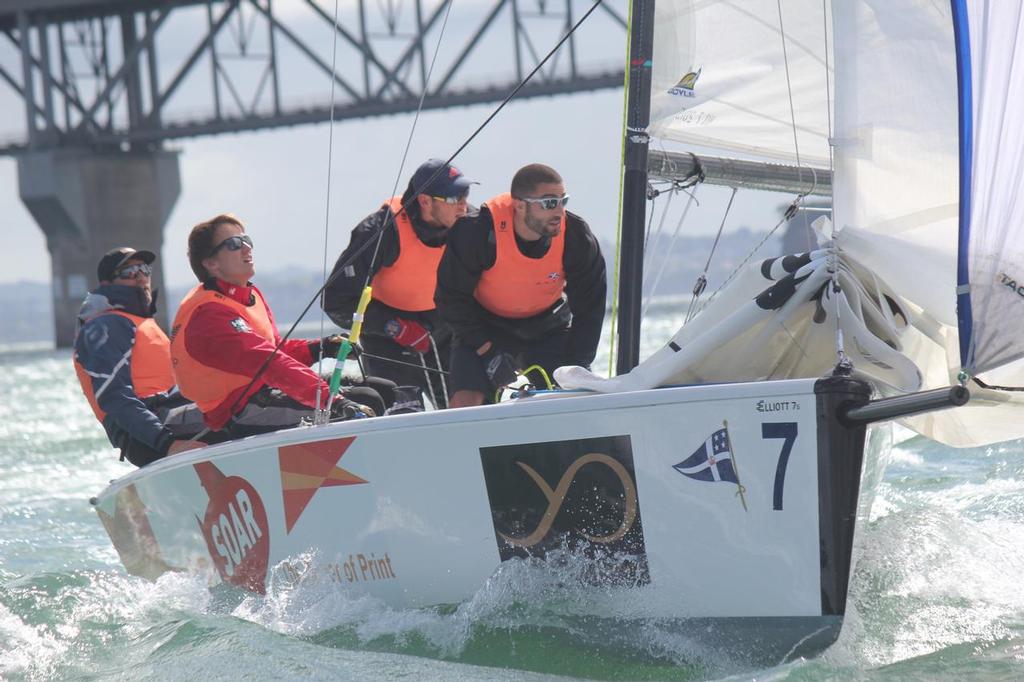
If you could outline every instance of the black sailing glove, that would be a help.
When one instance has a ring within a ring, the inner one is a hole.
[[[309,347],[313,362],[319,361],[321,348],[323,349],[323,357],[328,358],[335,358],[344,340],[348,338],[346,334],[334,334],[323,338],[322,340],[314,340],[309,342]],[[354,359],[358,358],[362,350],[359,344],[351,344],[351,349],[348,358]]]
[[[480,357],[484,364],[486,375],[496,390],[515,382],[518,376],[518,364],[515,357],[492,346],[490,350]]]
[[[369,407],[355,402],[339,394],[334,400],[331,405],[331,418],[342,420],[367,418],[376,416],[375,412]]]

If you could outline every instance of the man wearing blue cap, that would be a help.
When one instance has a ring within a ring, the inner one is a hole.
[[[354,228],[349,245],[338,259],[323,298],[324,310],[338,326],[349,328],[364,286],[368,283],[372,286],[373,297],[364,315],[362,343],[364,351],[362,357],[367,373],[395,381],[399,385],[418,386],[438,408],[448,405],[443,372],[447,371],[451,337],[450,329],[436,313],[434,301],[437,267],[445,250],[448,231],[457,220],[469,211],[468,197],[471,181],[453,166],[438,159],[430,159],[416,169],[403,196],[391,198]],[[352,256],[370,240],[380,241],[368,246],[357,256]]]

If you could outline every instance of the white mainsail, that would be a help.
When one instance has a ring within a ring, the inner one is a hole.
[[[724,3],[705,0],[657,1],[652,71],[650,133],[656,138],[736,151],[769,160],[793,162],[796,158],[786,64],[797,118],[796,132],[801,162],[828,167],[828,109],[823,6],[820,0],[783,1],[781,30],[777,0],[744,0]],[[783,32],[787,51],[783,54]]]
[[[1024,387],[1024,315],[1015,312],[1024,304],[1024,244],[1018,235],[1024,206],[1015,200],[1023,175],[1024,135],[1016,124],[1024,110],[1024,75],[1013,67],[1013,54],[1024,53],[1021,4],[957,0],[964,7],[961,33],[969,34],[973,161],[970,174],[969,253],[974,362],[960,363],[957,299],[957,267],[960,244],[960,154],[957,56],[952,5],[930,0],[845,0],[829,3],[826,22],[821,1],[746,2],[681,0],[657,3],[653,72],[651,133],[659,138],[735,150],[773,160],[793,160],[799,151],[801,165],[826,165],[833,159],[833,226],[824,224],[819,237],[824,249],[793,275],[787,302],[776,308],[753,304],[776,280],[758,264],[736,280],[678,332],[669,344],[627,375],[603,380],[580,371],[559,370],[561,384],[609,392],[676,383],[815,376],[827,372],[835,361],[835,328],[843,329],[844,347],[857,372],[889,393],[948,387],[963,370],[986,373],[986,383]],[[973,401],[968,407],[905,420],[917,432],[949,445],[970,446],[1024,436],[1024,422],[1015,416],[1024,393],[985,390],[972,383]],[[829,116],[829,85],[834,89],[834,116]]]

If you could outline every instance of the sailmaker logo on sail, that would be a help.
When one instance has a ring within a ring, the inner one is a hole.
[[[1000,284],[1008,288],[1012,291],[1016,292],[1019,296],[1024,297],[1024,284],[1019,284],[1018,278],[1009,275],[1005,273],[999,273],[998,277],[1000,278]]]
[[[702,67],[684,75],[676,85],[668,90],[668,94],[675,96],[690,97],[694,97],[694,90],[696,83],[702,71]]]

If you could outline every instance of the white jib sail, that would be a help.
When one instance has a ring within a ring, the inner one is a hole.
[[[970,369],[991,384],[1024,386],[1024,367],[1019,363],[1000,370],[996,368],[1024,357],[1024,203],[1019,199],[1024,186],[1024,72],[1020,64],[1024,50],[1024,7],[1018,2],[988,2],[974,0],[967,2],[971,68],[973,165],[970,178],[970,230],[969,253],[974,363]]]
[[[959,218],[959,144],[956,55],[951,4],[926,0],[888,0],[884,2],[834,2],[835,51],[834,216],[838,246],[894,288],[916,313],[903,341],[908,356],[922,370],[925,390],[954,383],[961,368],[956,305],[956,271]],[[976,123],[974,137],[986,140],[975,164],[972,192],[994,216],[972,221],[982,234],[972,237],[972,251],[985,260],[984,253],[1016,253],[1019,261],[1020,248],[998,222],[1010,218],[1021,171],[1000,176],[997,162],[1019,167],[1022,148],[1020,133],[1001,131],[1004,116],[1019,115],[1020,104],[1014,112],[988,112],[989,120]],[[1013,394],[985,391],[972,384],[973,401],[968,406],[906,420],[908,426],[933,439],[956,446],[976,445],[1024,436],[1024,425],[1018,417],[1020,404]],[[1009,31],[1001,42],[971,28],[971,44],[980,61],[977,67],[991,73],[988,91],[1008,85],[995,62],[1013,60],[1017,30]],[[986,328],[981,339],[990,340],[986,356],[996,363],[1014,356],[999,349],[1006,346],[1007,310],[983,306],[976,323]],[[1019,3],[976,3],[970,22],[980,26]],[[993,100],[976,91],[974,109],[1010,106],[1005,90]],[[992,274],[974,273],[981,295]],[[998,374],[1000,380],[1013,379],[1004,368]],[[985,247],[974,247],[976,238],[987,242]],[[1019,15],[1014,20],[1002,19],[1019,27]]]

